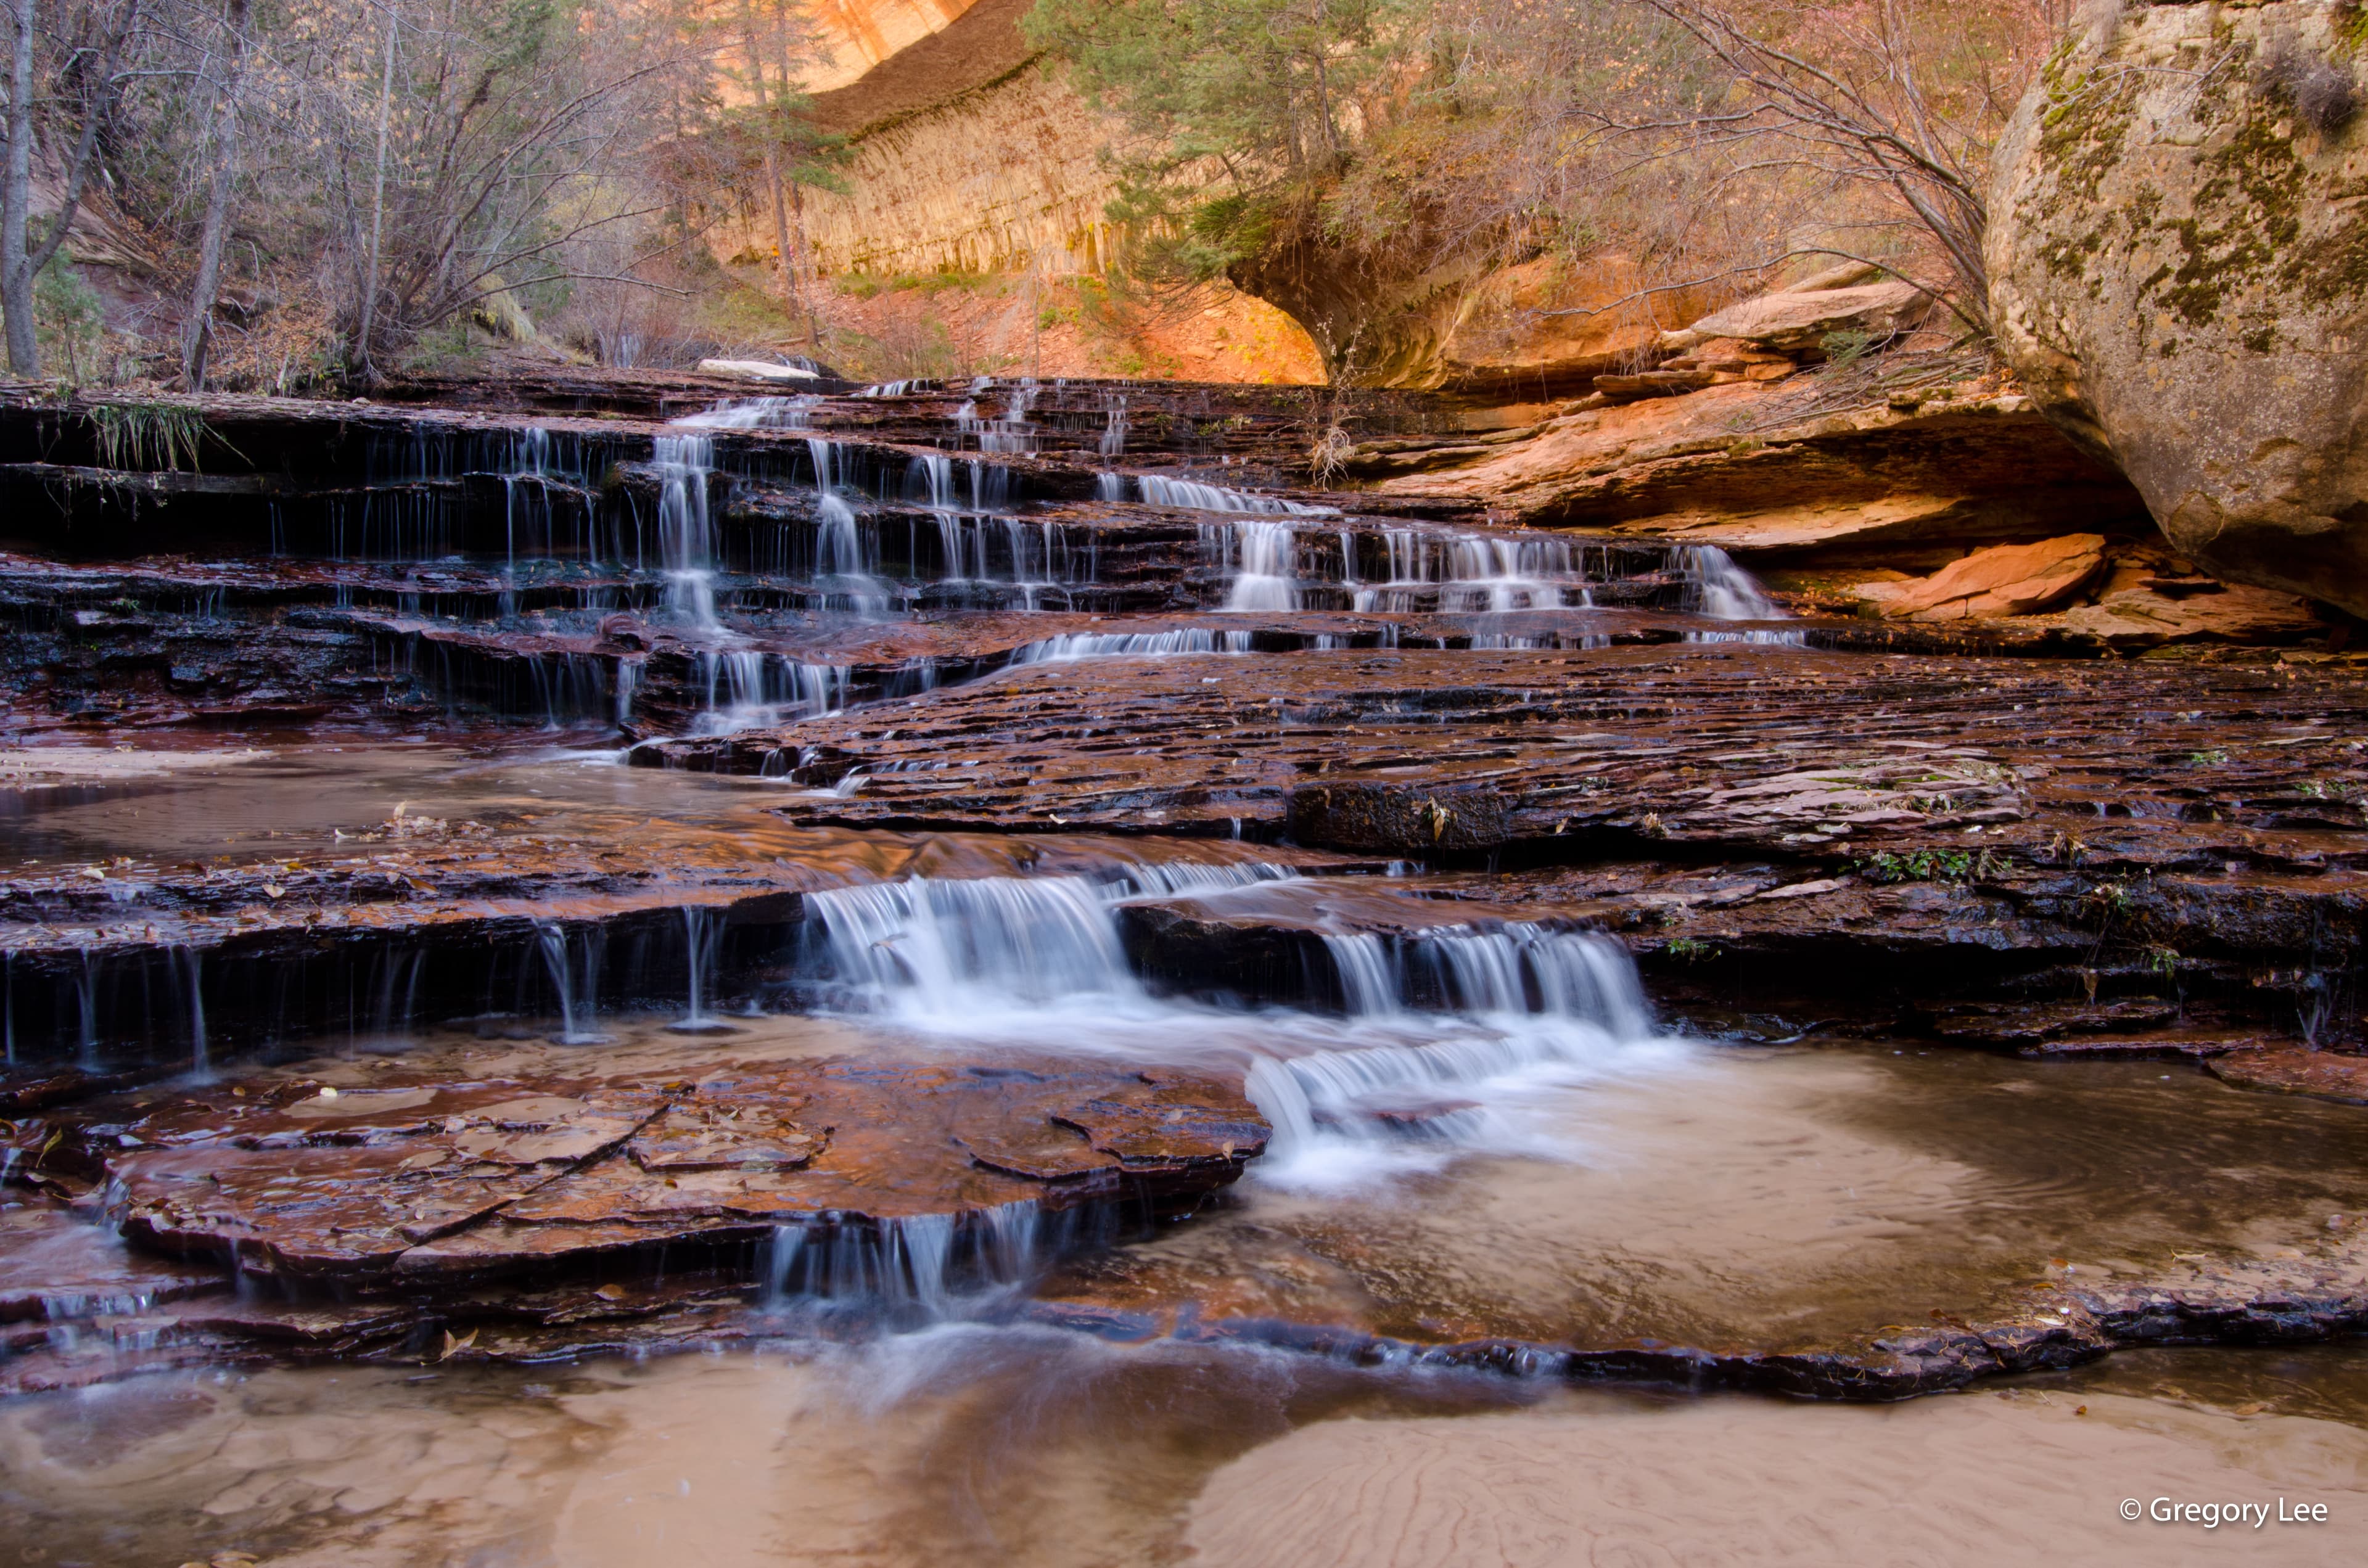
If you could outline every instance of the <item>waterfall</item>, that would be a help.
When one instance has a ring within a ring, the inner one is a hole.
[[[543,426],[530,426],[519,434],[512,443],[503,472],[506,550],[501,613],[506,620],[514,614],[513,584],[516,564],[518,494],[523,481],[537,481],[530,493],[541,495],[540,483],[547,472],[550,447],[550,431]]]
[[[697,733],[723,734],[755,726],[812,717],[843,709],[848,700],[852,674],[850,666],[807,664],[754,649],[689,649],[704,693],[704,706]]]
[[[1127,429],[1126,400],[1123,394],[1111,394],[1105,399],[1105,427],[1099,440],[1099,453],[1107,459],[1123,454]]]
[[[185,970],[191,1039],[192,1071],[201,1078],[210,1073],[209,1049],[202,992],[200,950],[191,947],[176,947],[173,951]]]
[[[635,697],[645,667],[645,659],[620,659],[615,665],[614,722],[620,729],[630,723]]]
[[[1251,1066],[1245,1087],[1275,1129],[1269,1153],[1274,1180],[1317,1186],[1360,1182],[1381,1170],[1426,1166],[1459,1148],[1552,1150],[1523,1133],[1518,1113],[1536,1091],[1679,1051],[1679,1043],[1656,1038],[1632,959],[1622,946],[1608,937],[1515,924],[1492,931],[1452,927],[1405,938],[1361,934],[1326,937],[1345,1001],[1361,1036],[1383,1030],[1410,1039],[1263,1058]],[[1421,994],[1483,1027],[1419,1028],[1427,1015],[1412,1010]]]
[[[966,463],[971,496],[971,511],[983,513],[996,510],[1008,503],[1009,470],[1002,466],[987,464],[977,459],[969,459]]]
[[[1347,535],[1343,535],[1344,579],[1353,608],[1362,611],[1501,612],[1593,605],[1580,549],[1563,540],[1459,532],[1443,534],[1400,528],[1381,530],[1388,562],[1388,577],[1381,582],[1360,581],[1354,570],[1354,551]]]
[[[776,395],[730,401],[672,422],[682,426],[730,429],[781,428],[803,429],[810,426],[812,411],[823,400],[814,393],[788,396]]]
[[[1769,619],[1787,618],[1756,581],[1723,550],[1715,546],[1699,545],[1679,548],[1677,566],[1690,579],[1689,608],[1716,619]]]
[[[1127,475],[1113,472],[1104,472],[1097,474],[1097,500],[1107,503],[1123,503],[1127,494]]]
[[[80,953],[80,971],[76,983],[80,1021],[79,1063],[86,1069],[95,1069],[100,1064],[97,1034],[96,979],[91,954],[86,948]]]
[[[1149,999],[1126,960],[1114,910],[1120,902],[1132,897],[1217,892],[1284,878],[1291,873],[1275,865],[1170,863],[1115,867],[1102,881],[1081,876],[946,880],[919,878],[812,892],[806,901],[824,924],[831,971],[859,1006],[957,1031],[1053,1006],[1140,1006]]]
[[[1223,608],[1229,611],[1282,611],[1299,608],[1296,535],[1290,524],[1247,521],[1202,528],[1203,553],[1216,556],[1231,583]]]
[[[1369,933],[1326,934],[1322,940],[1334,963],[1348,1011],[1353,1016],[1386,1017],[1402,1011],[1403,975],[1394,951],[1382,937]]]
[[[1138,994],[1101,887],[1081,876],[1035,879],[907,880],[809,894],[809,903],[822,916],[837,976],[905,1016],[963,1020],[981,1010],[1096,996],[1132,998]]]
[[[1120,916],[1131,900],[1180,898],[1222,908],[1229,897],[1292,896],[1292,873],[1276,866],[1169,863],[1113,868],[1101,875],[956,881],[917,879],[809,893],[806,905],[820,926],[825,1002],[930,1034],[1150,1062],[1188,1062],[1246,1074],[1248,1091],[1277,1131],[1258,1178],[1284,1185],[1338,1186],[1435,1165],[1463,1151],[1567,1155],[1533,1114],[1546,1097],[1589,1078],[1681,1060],[1686,1045],[1656,1032],[1627,949],[1610,937],[1523,924],[1445,927],[1410,936],[1354,932],[1319,934],[1348,1016],[1270,1005],[1256,1010],[1159,995],[1130,965]]]
[[[685,905],[681,912],[684,919],[688,976],[688,1000],[685,1017],[669,1028],[671,1032],[699,1034],[729,1032],[729,1027],[708,1016],[706,1006],[724,924],[722,912],[700,905]]]
[[[854,1305],[930,1320],[944,1320],[995,1303],[1030,1281],[1061,1255],[1101,1237],[1093,1233],[1108,1218],[1092,1207],[1047,1215],[1034,1200],[1021,1199],[962,1211],[881,1219],[870,1224],[824,1221],[777,1226],[762,1260],[764,1309],[776,1313],[799,1305]]]
[[[1141,475],[1136,481],[1141,498],[1147,504],[1189,509],[1241,514],[1338,517],[1337,508],[1306,505],[1274,496],[1252,494],[1203,483],[1156,475]]]
[[[871,574],[856,514],[838,493],[834,472],[837,452],[834,444],[820,437],[808,437],[807,445],[815,471],[818,494],[816,509],[816,581],[841,586],[856,613],[866,616],[884,615],[889,601],[885,587]]]
[[[712,460],[712,441],[705,436],[659,436],[654,442],[654,461],[661,479],[659,529],[662,558],[667,581],[666,606],[702,631],[719,631],[714,600],[712,562],[713,551],[708,490]]]
[[[1218,653],[1236,653],[1249,651],[1249,634],[1242,632],[1213,632],[1205,629],[1184,629],[1153,633],[1070,633],[1033,642],[1014,651],[1009,661],[1013,665],[1118,656],[1148,656]]]
[[[1037,383],[1031,379],[1023,379],[1014,388],[1000,418],[981,423],[974,415],[974,403],[964,406],[973,412],[963,421],[964,430],[976,436],[982,452],[999,454],[1026,454],[1037,450],[1038,436],[1029,418],[1038,392]]]
[[[930,454],[915,457],[908,465],[906,489],[908,495],[918,494],[930,510],[939,512],[951,511],[954,506],[951,459],[944,454]]]
[[[555,922],[539,922],[536,926],[541,956],[562,1013],[562,1031],[556,1043],[574,1045],[598,1043],[607,1038],[586,1028],[598,1011],[598,960],[603,933],[597,924],[586,930],[586,951],[579,966],[567,929]],[[576,989],[579,980],[584,989],[580,997]]]

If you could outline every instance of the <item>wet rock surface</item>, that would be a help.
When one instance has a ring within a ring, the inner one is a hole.
[[[450,1080],[399,1071],[338,1074],[348,1087],[281,1074],[103,1098],[11,1124],[7,1270],[0,1275],[0,1318],[54,1323],[145,1315],[204,1349],[222,1339],[389,1345],[430,1324],[485,1317],[564,1322],[564,1301],[608,1317],[643,1318],[795,1283],[803,1246],[817,1294],[829,1294],[833,1267],[926,1296],[1060,1252],[1064,1234],[1090,1239],[1193,1209],[1265,1148],[1267,1124],[1233,1086],[1182,1072],[1081,1070],[1072,1063],[1009,1059],[972,1066],[827,1059],[738,1064],[708,1060],[694,1079],[529,1077]],[[51,1196],[17,1205],[27,1187]]]
[[[362,410],[212,401],[202,471],[116,469],[72,408],[0,408],[0,485],[28,505],[0,562],[0,697],[16,750],[0,756],[0,948],[9,1063],[0,1074],[0,1381],[30,1390],[151,1368],[285,1356],[521,1362],[802,1334],[834,1312],[995,1314],[1133,1342],[1280,1345],[1344,1359],[1884,1399],[2151,1344],[2285,1342],[2362,1331],[2357,1238],[2319,1213],[2368,1197],[2312,1186],[2246,1234],[2197,1210],[2099,1234],[2103,1273],[2049,1271],[2024,1233],[1958,1272],[1782,1270],[1839,1235],[1879,1252],[1906,1226],[1952,1238],[1991,1211],[1965,1148],[1877,1150],[1899,1185],[1750,1262],[1652,1255],[1621,1234],[1471,1243],[1580,1158],[1535,1123],[1605,1102],[1686,1036],[1727,1058],[1863,1036],[2025,1075],[1978,1092],[2056,1096],[2050,1073],[2205,1088],[2271,1115],[2352,1116],[2367,778],[2357,665],[2330,619],[2218,583],[2118,527],[2110,488],[2007,393],[1948,380],[1831,407],[1843,370],[1755,375],[1782,346],[1740,335],[1698,343],[1649,397],[1488,433],[1443,402],[1376,395],[1343,478],[1378,494],[1277,490],[1305,460],[1305,411],[1274,392],[964,383],[730,401],[698,378],[548,379],[497,393],[422,386]],[[1310,1149],[1397,1172],[1404,1210],[1308,1221]],[[1638,1236],[1718,1232],[1710,1203],[1632,1217]],[[2076,536],[2028,571],[1964,551]],[[2262,1170],[2332,1164],[2284,1123]],[[1731,1184],[1819,1213],[1791,1170]],[[1916,590],[1903,567],[1956,619],[1880,619]],[[1725,548],[1793,567],[1780,603]],[[821,1032],[792,1051],[755,1049],[785,1018]],[[1710,1114],[1677,1088],[1630,1120]],[[1986,1176],[2019,1196],[2046,1153]],[[1745,1300],[1755,1266],[1793,1301]]]

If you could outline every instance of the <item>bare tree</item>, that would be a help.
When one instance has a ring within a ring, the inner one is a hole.
[[[5,165],[0,163],[0,312],[4,312],[10,367],[17,375],[34,378],[41,373],[35,311],[35,279],[64,244],[98,161],[101,131],[121,93],[123,53],[139,18],[140,0],[120,0],[98,19],[97,37],[68,44],[59,74],[78,126],[74,149],[63,164],[63,194],[47,233],[36,244],[31,238],[32,168],[38,129],[37,105],[44,98],[36,71],[39,22],[37,0],[12,0],[9,9],[13,30]]]
[[[1951,113],[1940,101],[1933,73],[1919,54],[1916,26],[1903,0],[1880,0],[1860,11],[1790,9],[1754,27],[1743,12],[1704,0],[1635,0],[1691,36],[1731,77],[1733,92],[1702,114],[1676,123],[1640,122],[1617,127],[1627,133],[1674,133],[1688,150],[1727,157],[1735,174],[1798,173],[1847,188],[1865,188],[1915,226],[1939,253],[1946,277],[1909,279],[1944,301],[1969,329],[1987,339],[1988,288],[1982,246],[1987,216],[1983,192],[1990,144],[2003,118],[1994,93],[1974,95],[1967,112]],[[1793,36],[1783,43],[1770,35],[1780,19]],[[1839,247],[1799,247],[1864,259]]]
[[[203,391],[219,294],[223,247],[228,232],[231,199],[238,170],[238,122],[250,10],[250,0],[228,0],[222,22],[222,44],[210,142],[211,166],[200,237],[197,272],[183,325],[182,370],[184,384],[192,391]]]

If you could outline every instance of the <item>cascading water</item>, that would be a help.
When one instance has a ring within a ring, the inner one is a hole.
[[[856,513],[839,493],[835,476],[837,452],[833,442],[811,436],[806,442],[815,471],[817,485],[815,568],[818,581],[830,585],[857,613],[871,617],[886,613],[889,595],[871,570]]]
[[[1778,620],[1792,619],[1767,594],[1757,580],[1717,546],[1680,546],[1675,552],[1674,565],[1687,581],[1686,608],[1714,619]],[[1732,632],[1689,632],[1688,642],[1738,642],[1777,646],[1805,646],[1805,633],[1757,628]]]
[[[851,672],[848,666],[798,662],[782,655],[745,649],[700,649],[690,651],[705,696],[697,733],[716,734],[837,711],[849,700]]]
[[[191,1071],[201,1079],[209,1074],[211,1069],[202,986],[201,952],[195,948],[182,947],[175,950],[185,969],[191,1041]]]
[[[1231,581],[1224,608],[1229,611],[1287,611],[1300,608],[1300,586],[1297,573],[1297,537],[1292,526],[1284,523],[1242,522],[1202,528],[1203,553],[1215,552]]]
[[[1153,633],[1070,633],[1029,643],[1013,652],[1009,662],[1015,665],[1105,657],[1150,656],[1216,653],[1244,653],[1249,650],[1249,634],[1238,632],[1217,632],[1196,628]]]
[[[1717,619],[1785,619],[1784,614],[1750,574],[1743,570],[1724,550],[1713,545],[1682,546],[1677,552],[1677,566],[1690,580],[1689,608]]]
[[[712,990],[723,924],[722,912],[702,906],[687,904],[682,910],[685,932],[688,997],[686,1015],[668,1028],[674,1033],[704,1034],[729,1032],[732,1028],[708,1014],[707,1004]]]
[[[598,991],[602,928],[596,925],[584,931],[584,952],[576,953],[568,929],[552,921],[537,924],[538,943],[562,1014],[562,1030],[557,1043],[571,1045],[600,1043],[608,1038],[588,1028],[598,1010]]]
[[[742,430],[770,428],[803,429],[810,426],[812,412],[823,400],[814,393],[791,396],[769,396],[728,402],[673,422],[681,426]]]
[[[1131,898],[1223,899],[1280,874],[1271,866],[1139,866],[1110,882],[1081,877],[899,881],[818,892],[807,900],[825,930],[828,969],[843,1005],[932,1033],[1049,1049],[1238,1064],[1277,1133],[1265,1170],[1270,1179],[1321,1184],[1355,1181],[1460,1149],[1545,1150],[1521,1128],[1520,1108],[1538,1096],[1603,1073],[1669,1060],[1684,1048],[1656,1033],[1627,949],[1607,936],[1516,924],[1487,930],[1454,926],[1407,937],[1343,933],[1323,938],[1348,1019],[1279,1008],[1249,1013],[1156,995],[1130,967],[1119,915]]]
[[[995,1308],[1030,1283],[1064,1254],[1107,1240],[1110,1212],[1095,1204],[1046,1214],[1036,1201],[1023,1199],[951,1213],[885,1219],[870,1224],[821,1222],[776,1226],[761,1263],[764,1310],[776,1314],[801,1308],[848,1306],[926,1321],[953,1319]]]
[[[666,606],[702,632],[719,631],[713,585],[713,549],[707,488],[712,462],[712,441],[705,436],[657,436],[654,445],[654,464],[660,477],[659,538],[666,581]]]
[[[1203,483],[1157,475],[1141,475],[1135,481],[1141,499],[1149,505],[1227,513],[1314,517],[1338,517],[1338,509],[1290,501],[1281,497],[1254,494]]]

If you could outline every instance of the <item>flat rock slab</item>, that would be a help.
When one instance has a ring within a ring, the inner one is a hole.
[[[1409,805],[1398,839],[1445,845],[1458,820],[1417,814],[1443,790],[1487,791],[1506,801],[1501,834],[1519,840],[1606,829],[1657,841],[1796,853],[1941,835],[1955,859],[2005,838],[2072,862],[2129,852],[2145,858],[2260,859],[2270,834],[2294,833],[2294,853],[2333,859],[2368,823],[2354,802],[2368,795],[2368,766],[2351,744],[2368,710],[2358,682],[2255,667],[1973,659],[1920,661],[1733,644],[1681,648],[1361,650],[1253,665],[1221,654],[1038,667],[889,708],[636,748],[634,763],[716,772],[783,774],[814,789],[778,808],[788,821],[843,826],[1278,835],[1339,816],[1311,806],[1384,786]],[[1876,867],[1883,880],[1925,874],[1913,866]]]
[[[220,1272],[203,1266],[129,1252],[97,1213],[61,1203],[38,1200],[0,1209],[0,1323],[52,1320],[143,1311],[155,1304],[222,1289]]]
[[[2206,1069],[2225,1081],[2242,1086],[2325,1098],[2368,1106],[2368,1058],[2300,1050],[2250,1052],[2212,1061]]]
[[[125,1235],[152,1251],[234,1263],[240,1270],[315,1284],[429,1286],[684,1244],[725,1247],[768,1240],[777,1227],[815,1225],[870,1233],[921,1218],[973,1216],[1021,1203],[1050,1211],[1108,1199],[1181,1210],[1239,1174],[1264,1147],[1269,1129],[1235,1086],[1190,1074],[1042,1064],[971,1066],[826,1061],[710,1070],[698,1081],[507,1080],[403,1083],[342,1093],[300,1083],[251,1093],[212,1088],[124,1121],[107,1121],[107,1101],[62,1130],[122,1195]]]

